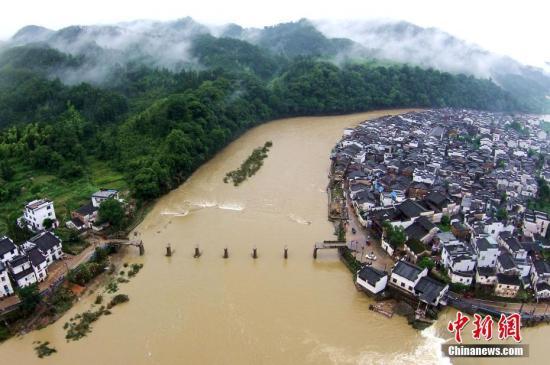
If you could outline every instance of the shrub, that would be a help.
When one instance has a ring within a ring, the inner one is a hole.
[[[114,296],[107,306],[107,309],[110,309],[119,304],[124,303],[129,301],[129,299],[128,295],[122,294],[116,294],[118,295]]]
[[[58,351],[54,348],[49,346],[49,342],[44,342],[42,343],[38,342],[38,346],[34,348],[36,352],[38,357],[41,358],[49,356]]]

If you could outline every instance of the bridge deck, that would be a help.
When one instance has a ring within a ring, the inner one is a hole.
[[[344,242],[316,242],[315,245],[315,249],[330,249],[335,248],[346,247],[348,243]]]

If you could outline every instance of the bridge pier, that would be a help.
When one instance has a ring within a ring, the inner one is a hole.
[[[169,242],[166,247],[166,255],[167,257],[171,257],[172,255],[172,250]]]
[[[288,257],[288,249],[285,245],[284,252],[284,259],[287,259]]]
[[[252,257],[253,259],[257,259],[258,257],[257,252],[257,248],[255,247],[253,248]]]
[[[142,241],[140,241],[138,248],[139,246],[139,255],[142,256],[144,255],[145,251],[144,246]]]
[[[199,249],[199,246],[198,245],[195,247],[194,258],[199,258],[201,255],[201,253]]]
[[[314,247],[313,254],[313,258],[316,259],[317,259],[317,252],[318,248],[316,247]]]

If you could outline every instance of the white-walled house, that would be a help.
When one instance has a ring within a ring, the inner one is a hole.
[[[385,289],[388,281],[388,276],[386,272],[379,270],[369,266],[366,266],[357,272],[357,277],[356,282],[360,287],[364,289],[370,293],[375,294],[379,293]]]
[[[92,201],[92,205],[98,209],[102,202],[109,199],[113,199],[120,200],[118,191],[113,189],[103,189],[93,194],[91,199]]]
[[[473,249],[469,246],[461,242],[444,244],[442,248],[442,254],[441,254],[443,266],[448,270],[448,274],[452,283],[459,283],[465,285],[471,285],[475,274],[474,270],[476,265],[476,255]]]
[[[47,266],[51,265],[55,260],[60,260],[63,256],[62,245],[62,241],[56,235],[51,232],[43,232],[31,238],[26,244],[37,247],[45,257],[47,262]]]
[[[30,261],[26,255],[19,255],[9,262],[10,272],[13,279],[17,286],[21,288],[28,286],[37,282],[37,278],[34,270]]]
[[[502,222],[495,220],[489,219],[491,220],[486,220],[484,223],[484,232],[492,237],[496,240],[500,233],[505,231],[508,232],[513,233],[514,229],[514,225],[506,225]]]
[[[547,213],[539,211],[534,210],[527,210],[524,215],[523,222],[523,230],[525,234],[531,237],[538,234],[545,237],[550,223],[550,219]]]
[[[493,237],[489,236],[490,237],[484,237],[478,238],[475,242],[474,248],[476,252],[477,258],[477,267],[489,267],[493,268],[496,267],[498,255],[500,254],[497,242]]]
[[[414,288],[416,296],[423,302],[430,305],[434,306],[438,306],[441,302],[443,298],[448,291],[449,285],[444,284],[432,278],[427,276],[423,276],[418,282]]]
[[[476,270],[476,277],[475,275],[476,284],[483,285],[495,285],[497,281],[497,277],[496,268],[494,267],[477,267]]]
[[[41,231],[45,229],[44,224],[45,219],[49,219],[53,221],[53,228],[57,227],[58,225],[53,202],[47,199],[40,199],[32,201],[25,206],[24,210],[23,215],[19,221],[22,226],[26,226],[30,230],[34,232]]]
[[[36,277],[37,281],[41,282],[45,280],[47,276],[47,270],[48,264],[44,255],[40,251],[37,246],[27,251],[27,256],[30,261]]]
[[[535,297],[538,299],[545,299],[550,297],[550,264],[549,264],[543,260],[537,260],[532,263],[531,275],[531,283],[535,293]]]
[[[0,262],[4,264],[5,264],[18,255],[19,255],[18,249],[17,248],[11,239],[5,236],[1,238],[0,239]]]
[[[14,293],[14,291],[9,278],[8,271],[7,267],[1,262],[0,263],[0,298],[7,296],[8,296]]]
[[[392,270],[390,277],[390,284],[401,289],[406,291],[415,295],[414,288],[419,281],[422,277],[427,276],[427,268],[423,269],[417,266],[402,260],[399,260],[396,264]]]
[[[495,294],[498,296],[512,298],[516,296],[518,292],[521,287],[521,282],[517,276],[501,274],[499,273],[497,276],[497,282],[495,288]]]

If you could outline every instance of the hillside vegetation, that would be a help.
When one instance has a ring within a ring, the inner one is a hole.
[[[97,59],[89,55],[70,55],[44,45],[16,46],[3,51],[0,57],[0,234],[9,229],[24,202],[41,196],[54,199],[61,218],[88,198],[90,193],[101,187],[128,189],[137,200],[154,199],[180,184],[199,166],[246,130],[268,119],[288,116],[338,114],[396,107],[458,107],[505,111],[527,110],[525,104],[489,80],[396,64],[381,65],[368,60],[336,66],[322,55],[296,56],[293,51],[302,47],[282,34],[269,36],[272,41],[284,44],[287,51],[281,53],[234,38],[217,38],[199,31],[191,43],[192,57],[200,62],[201,68],[175,70],[153,67],[144,60],[140,62],[133,57],[124,63],[117,63],[107,70],[101,82],[68,84],[61,81],[65,75],[86,71]],[[325,43],[329,53],[343,40]]]

